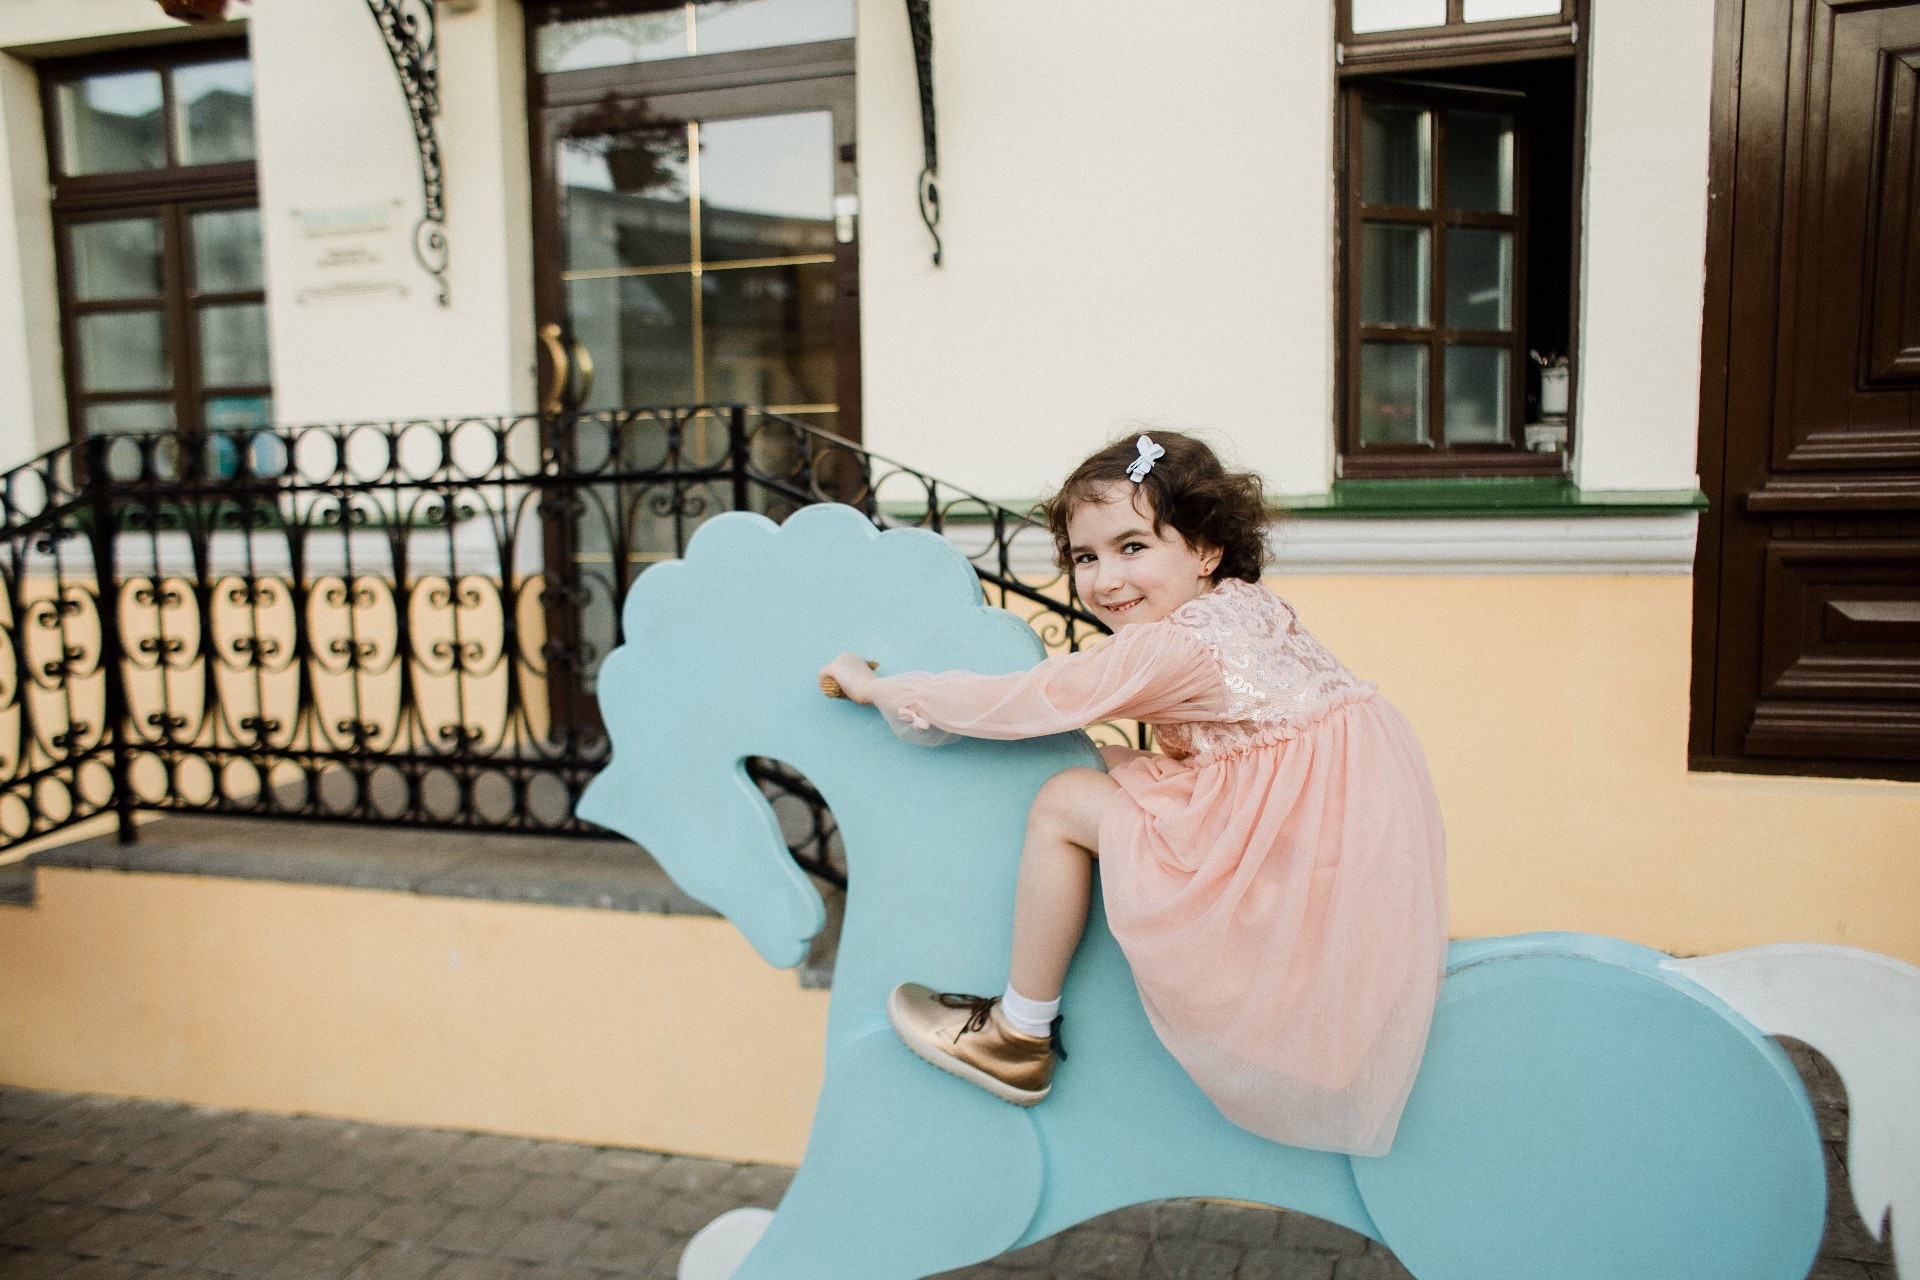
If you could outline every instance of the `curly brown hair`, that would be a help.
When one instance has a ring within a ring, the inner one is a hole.
[[[1223,553],[1211,579],[1216,582],[1231,578],[1258,583],[1267,555],[1268,514],[1260,478],[1255,473],[1228,471],[1207,443],[1176,432],[1152,430],[1147,436],[1164,451],[1137,487],[1149,503],[1156,535],[1170,524],[1192,547],[1216,547]],[[1093,453],[1070,474],[1057,493],[1044,504],[1045,520],[1056,544],[1056,561],[1063,572],[1071,572],[1067,523],[1071,511],[1085,502],[1099,501],[1110,485],[1135,490],[1126,470],[1138,457],[1137,436],[1130,436]]]

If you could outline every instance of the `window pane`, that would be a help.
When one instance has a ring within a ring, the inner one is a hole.
[[[547,73],[611,66],[688,56],[690,52],[685,6],[677,5],[670,9],[640,14],[583,18],[545,24],[537,32],[535,56],[537,71]]]
[[[172,372],[161,311],[141,310],[87,314],[77,318],[76,325],[80,348],[80,387],[84,392],[166,390],[172,386]]]
[[[161,130],[162,89],[159,71],[138,71],[95,76],[57,86],[64,173],[71,176],[153,169],[166,165],[165,143]]]
[[[1362,445],[1425,442],[1427,438],[1428,398],[1428,348],[1424,343],[1362,343],[1360,375],[1360,436]]]
[[[694,43],[698,53],[707,54],[833,39],[849,39],[855,36],[855,0],[706,0],[695,7]]]
[[[1432,173],[1430,112],[1424,108],[1389,102],[1369,101],[1363,104],[1362,137],[1362,202],[1371,205],[1427,209],[1431,205]]]
[[[263,283],[260,217],[257,207],[196,212],[191,216],[195,288],[200,293],[224,293],[262,290]]]
[[[1473,22],[1529,17],[1558,16],[1562,10],[1560,0],[1464,0],[1464,21]]]
[[[587,271],[690,264],[693,253],[687,130],[683,125],[564,140],[555,151],[563,191],[567,271]]]
[[[1511,117],[1499,114],[1450,109],[1447,120],[1447,207],[1460,210],[1506,214],[1513,213],[1513,133]]]
[[[87,407],[84,414],[85,431],[90,435],[100,435],[169,430],[175,426],[174,406],[171,401],[133,401],[96,404]]]
[[[80,301],[158,297],[161,291],[161,245],[158,221],[151,216],[74,224],[69,231],[75,294]]]
[[[1352,29],[1355,34],[1443,25],[1446,18],[1446,0],[1352,0]]]
[[[805,265],[713,271],[703,277],[703,326],[705,341],[706,399],[715,402],[750,402],[774,406],[825,405],[835,403],[837,385],[833,326],[834,302],[832,264]]]
[[[249,60],[238,60],[182,66],[173,71],[176,143],[181,165],[225,163],[250,160],[255,157],[252,72]]]
[[[1430,274],[1430,231],[1426,227],[1370,222],[1363,224],[1360,293],[1361,323],[1368,325],[1401,325],[1424,326],[1430,322],[1429,286]]]
[[[1510,440],[1508,424],[1509,350],[1492,347],[1448,346],[1445,365],[1445,438],[1447,444],[1506,443]]]
[[[207,386],[239,386],[267,384],[270,380],[266,310],[264,303],[201,307],[197,313],[201,380]]]
[[[1512,327],[1512,233],[1481,229],[1449,228],[1446,235],[1447,293],[1447,323],[1450,327],[1507,331]]]
[[[209,398],[204,405],[204,425],[211,430],[230,430],[270,426],[272,421],[272,398],[265,396],[230,396]]]
[[[703,260],[708,262],[829,253],[833,251],[834,150],[831,113],[823,111],[705,122],[699,127]]]
[[[583,408],[685,404],[695,400],[692,309],[693,275],[688,272],[633,277],[574,280],[567,283],[567,315],[575,339],[589,351],[595,367],[594,382]]]

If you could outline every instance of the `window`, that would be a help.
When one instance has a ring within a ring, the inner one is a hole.
[[[175,52],[48,63],[43,74],[69,408],[73,437],[178,428],[190,431],[263,425],[272,419],[272,399],[260,220],[256,190],[251,67],[243,45],[227,42]]]
[[[1345,478],[1560,473],[1569,447],[1579,94],[1570,7],[1546,0],[1341,0],[1340,474]],[[1414,39],[1401,27],[1432,27]]]

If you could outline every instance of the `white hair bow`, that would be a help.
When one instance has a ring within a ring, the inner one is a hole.
[[[1149,436],[1142,434],[1137,441],[1138,457],[1128,466],[1126,474],[1133,483],[1141,484],[1152,468],[1154,461],[1166,454],[1164,448],[1151,440]]]

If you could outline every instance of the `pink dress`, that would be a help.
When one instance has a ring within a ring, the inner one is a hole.
[[[1105,753],[1117,790],[1100,820],[1099,867],[1109,924],[1127,957],[1147,1015],[1163,1043],[1227,1118],[1252,1132],[1291,1145],[1362,1155],[1387,1152],[1421,1058],[1445,963],[1447,921],[1442,822],[1416,735],[1398,709],[1347,670],[1302,628],[1292,607],[1257,584],[1230,579],[1160,621],[1127,627],[1096,649],[1050,658],[1026,673],[994,677],[962,672],[900,674],[880,681],[875,702],[901,736],[927,742],[932,731],[1002,740],[1050,734],[1122,717],[1153,724],[1161,754],[1110,749]]]

